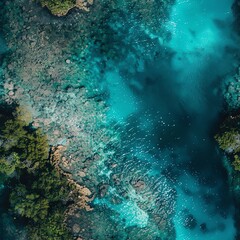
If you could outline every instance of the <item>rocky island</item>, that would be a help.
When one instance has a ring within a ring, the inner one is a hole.
[[[39,1],[42,6],[43,7],[47,7],[53,15],[60,16],[58,17],[66,15],[71,9],[76,8],[88,12],[89,10],[89,5],[90,7],[93,3],[93,0],[53,0],[39,0]]]

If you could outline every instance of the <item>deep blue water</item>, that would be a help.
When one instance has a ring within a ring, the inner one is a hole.
[[[152,174],[159,174],[170,180],[177,191],[177,201],[175,209],[174,223],[177,240],[203,240],[234,239],[235,231],[233,216],[234,210],[227,183],[227,175],[222,165],[221,160],[223,156],[219,152],[213,138],[223,106],[223,99],[220,88],[225,75],[232,71],[234,67],[234,58],[232,49],[236,50],[235,37],[231,27],[233,18],[231,10],[232,0],[224,0],[220,2],[216,0],[177,0],[171,12],[170,20],[165,23],[165,28],[170,34],[170,39],[164,40],[147,29],[149,40],[155,39],[155,47],[166,54],[159,57],[154,57],[146,59],[142,58],[132,61],[135,56],[129,53],[124,62],[105,74],[105,81],[109,94],[108,105],[109,103],[108,122],[116,121],[126,127],[125,141],[128,151],[143,162],[151,162],[153,167]],[[140,225],[148,219],[144,214],[135,217],[130,209],[127,215]],[[184,227],[184,222],[188,221],[189,216],[193,217],[196,223],[191,230]],[[133,62],[137,62],[139,67],[131,68]],[[122,214],[123,205],[117,210]]]

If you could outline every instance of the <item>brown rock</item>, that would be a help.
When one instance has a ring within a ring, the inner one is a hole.
[[[60,131],[58,130],[54,130],[53,134],[55,135],[59,135],[60,133]]]
[[[82,171],[80,171],[78,175],[83,178],[84,177],[86,176],[86,173]]]
[[[92,194],[90,190],[88,188],[84,187],[81,189],[81,194],[85,195],[86,196],[90,196]]]

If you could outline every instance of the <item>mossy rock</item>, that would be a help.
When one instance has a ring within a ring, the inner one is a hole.
[[[53,15],[59,16],[63,16],[67,14],[69,11],[71,9],[75,7],[76,1],[72,0],[40,0],[42,7],[47,7]]]
[[[38,0],[41,4],[42,7],[47,7],[53,15],[58,16],[63,16],[67,14],[70,10],[76,7],[77,8],[85,11],[89,11],[88,5],[90,4],[91,6],[93,3],[93,1],[91,0],[86,1],[82,0],[83,1],[79,0]]]

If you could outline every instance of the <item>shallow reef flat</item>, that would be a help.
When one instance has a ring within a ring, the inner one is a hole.
[[[142,55],[137,59],[150,59],[152,53],[148,50],[153,49],[156,55],[159,50],[150,42],[161,41],[168,37],[163,30],[157,27],[166,19],[170,1],[151,2],[147,7],[145,1],[115,1],[95,1],[88,13],[74,9],[64,18],[54,17],[45,9],[35,2],[24,0],[6,1],[1,11],[1,21],[3,25],[4,36],[9,50],[4,59],[1,75],[3,93],[1,99],[9,104],[16,102],[30,113],[31,122],[34,127],[39,127],[47,134],[50,146],[55,146],[58,156],[55,165],[61,171],[75,184],[79,185],[79,204],[68,211],[68,225],[75,239],[159,239],[174,239],[174,230],[171,218],[173,213],[175,198],[175,193],[171,186],[164,177],[150,177],[150,166],[133,160],[131,155],[121,155],[121,133],[125,127],[107,122],[106,115],[108,108],[105,100],[107,96],[105,90],[101,88],[100,83],[106,69],[110,69],[125,58],[125,54],[129,46],[132,56]],[[123,24],[112,24],[122,19],[125,23],[139,29],[139,36],[135,35],[133,29],[126,29]],[[148,36],[150,32],[154,35],[158,35],[159,39],[152,39]],[[134,221],[126,219],[132,210]],[[130,67],[134,70],[138,66],[137,61]],[[119,216],[122,207],[125,207],[125,214]],[[156,17],[149,21],[152,14]],[[150,44],[146,45],[146,38]]]

